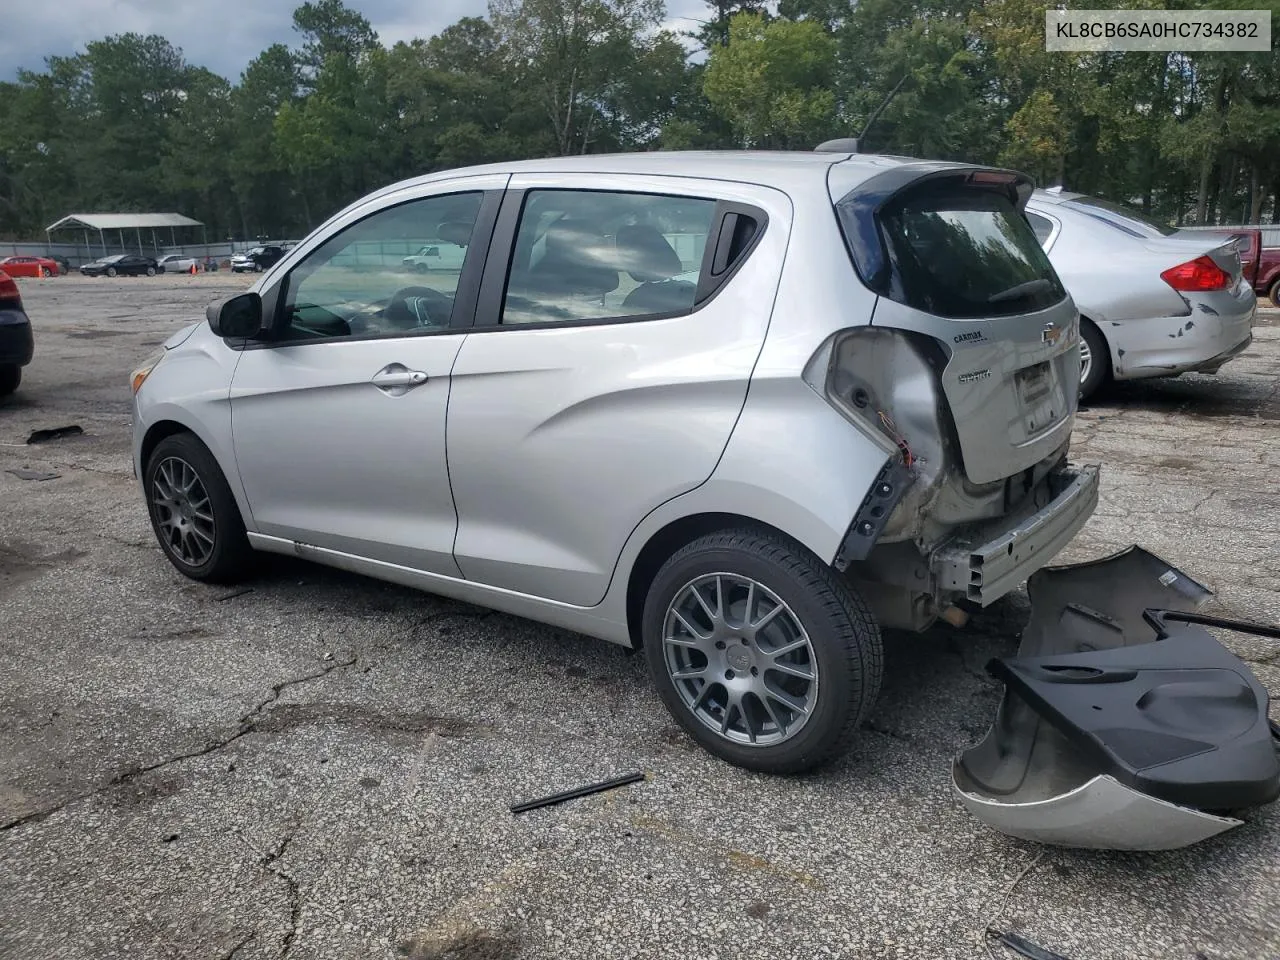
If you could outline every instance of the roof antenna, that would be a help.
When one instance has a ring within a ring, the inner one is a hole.
[[[816,152],[860,153],[859,145],[866,137],[872,125],[895,97],[911,75],[906,72],[875,111],[869,116],[857,138],[839,138],[823,142],[815,148]]]

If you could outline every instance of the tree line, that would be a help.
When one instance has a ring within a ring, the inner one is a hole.
[[[822,140],[859,134],[874,115],[863,145],[867,152],[1001,164],[1028,171],[1043,185],[1058,184],[1132,205],[1171,223],[1280,222],[1280,57],[1275,53],[1045,53],[1043,0],[779,0],[774,11],[759,0],[707,0],[706,16],[678,32],[666,27],[663,0],[491,0],[487,17],[465,17],[433,36],[384,46],[366,18],[339,0],[309,0],[292,13],[297,43],[265,48],[233,82],[187,60],[161,35],[112,35],[0,85],[0,238],[42,238],[45,225],[70,212],[179,210],[208,224],[211,237],[298,236],[350,201],[396,179],[468,164],[542,156],[659,149],[730,148],[809,149]],[[1280,8],[1280,0],[1111,0],[1115,7]]]

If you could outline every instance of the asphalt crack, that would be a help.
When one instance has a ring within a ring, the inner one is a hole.
[[[263,712],[278,699],[283,691],[294,686],[320,679],[337,669],[353,666],[357,662],[358,656],[353,653],[350,658],[328,662],[319,670],[309,674],[283,681],[272,686],[269,695],[241,717],[234,732],[195,749],[148,764],[134,767],[117,774],[105,783],[85,792],[70,797],[56,804],[18,817],[0,825],[0,833],[22,826],[39,822],[71,805],[132,781],[142,776],[171,765],[211,754],[223,749],[245,736],[259,731],[261,722],[266,719]],[[264,728],[262,732],[270,732],[270,728]]]
[[[279,845],[261,860],[261,867],[285,883],[290,911],[289,927],[282,938],[276,960],[284,960],[291,950],[299,929],[301,916],[301,899],[299,883],[294,877],[275,865],[284,855],[293,839],[293,834],[288,834],[282,840]]]
[[[222,955],[221,960],[234,960],[239,951],[255,939],[257,934],[256,931],[251,931],[238,942],[233,945],[228,952]]]

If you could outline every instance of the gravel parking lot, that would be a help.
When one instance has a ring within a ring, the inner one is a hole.
[[[695,748],[663,711],[638,658],[598,641],[300,562],[274,560],[247,593],[184,581],[159,553],[130,469],[127,375],[137,361],[215,298],[246,287],[252,278],[220,274],[149,279],[19,281],[36,330],[36,356],[17,395],[0,402],[0,950],[4,958],[376,958],[729,957],[964,958],[985,956],[980,933],[989,921],[1073,958],[1280,958],[1280,808],[1272,805],[1238,830],[1175,854],[1129,855],[1048,850],[990,833],[951,799],[950,759],[986,731],[1001,690],[981,669],[991,656],[1012,651],[1027,605],[1018,595],[960,629],[890,637],[885,695],[851,756],[818,776],[788,780],[739,772]],[[1067,558],[1092,559],[1137,541],[1211,586],[1223,614],[1280,623],[1280,311],[1261,310],[1252,349],[1217,375],[1125,385],[1080,414],[1074,452],[1104,464],[1103,503]],[[637,768],[649,774],[644,784],[515,817],[507,804]],[[1272,692],[1280,695],[1280,648],[1230,638]],[[84,434],[28,447],[30,431],[78,423]],[[46,482],[17,478],[17,467],[59,474]]]

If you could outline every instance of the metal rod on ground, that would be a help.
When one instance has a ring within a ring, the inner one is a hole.
[[[513,815],[542,807],[556,804],[580,797],[642,781],[646,778],[643,772],[637,771],[625,775],[544,797],[512,805],[510,809]]]

